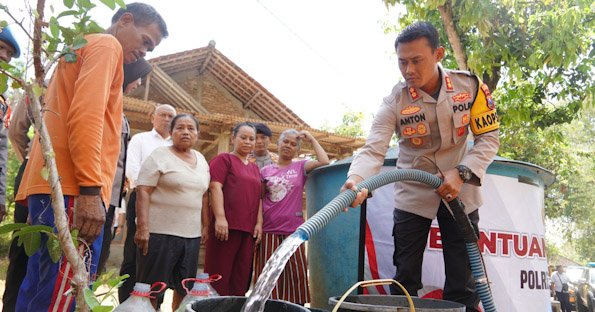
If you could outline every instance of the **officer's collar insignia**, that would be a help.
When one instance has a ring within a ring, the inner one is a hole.
[[[421,107],[417,106],[409,105],[405,107],[405,108],[401,110],[401,114],[404,115],[409,115],[414,114],[421,110]]]
[[[448,76],[446,74],[444,77],[446,88],[447,91],[450,92],[454,91],[454,86],[453,88],[452,82]]]
[[[419,92],[417,91],[415,87],[409,87],[408,90],[411,97],[414,102],[416,100],[421,97],[420,96]]]

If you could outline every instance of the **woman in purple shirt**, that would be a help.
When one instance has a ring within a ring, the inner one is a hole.
[[[222,153],[211,160],[210,165],[211,180],[209,187],[211,194],[211,209],[210,220],[207,233],[209,237],[206,241],[205,265],[204,270],[212,274],[220,274],[223,278],[212,285],[220,295],[244,296],[248,289],[254,248],[254,244],[260,242],[262,230],[261,185],[258,167],[247,159],[254,147],[256,134],[254,126],[249,123],[240,123],[234,127],[232,133],[233,151],[229,153]]]
[[[256,251],[254,274],[256,281],[262,272],[265,263],[287,236],[291,234],[304,222],[303,212],[303,190],[306,179],[306,174],[318,167],[329,164],[329,159],[326,153],[314,137],[308,132],[289,129],[281,133],[278,143],[279,160],[277,164],[268,165],[261,169],[261,178],[266,189],[266,193],[263,202],[263,238]],[[310,301],[307,274],[307,264],[304,245],[302,244],[289,260],[271,295],[271,299],[279,299],[303,305]],[[316,160],[292,160],[297,156],[302,140],[308,141],[313,147],[316,153]]]

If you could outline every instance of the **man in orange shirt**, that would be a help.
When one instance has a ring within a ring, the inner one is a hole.
[[[105,205],[109,202],[119,153],[123,106],[122,101],[123,63],[132,63],[145,56],[147,51],[152,51],[168,34],[166,24],[153,7],[140,3],[131,3],[124,9],[118,10],[105,34],[95,34],[84,36],[88,43],[76,52],[77,56],[76,62],[68,63],[62,58],[56,67],[45,96],[45,113],[43,117],[53,144],[58,172],[60,176],[65,200],[65,207],[71,226],[79,230],[79,236],[85,243],[81,245],[84,259],[92,275],[96,272],[102,240],[102,231],[105,220]],[[70,291],[71,267],[63,256],[57,264],[51,261],[44,237],[39,251],[29,259],[26,276],[21,286],[17,300],[17,311],[68,311],[74,309],[74,297]],[[27,201],[31,223],[54,226],[53,212],[51,208],[50,187],[41,174],[45,164],[38,138],[34,138],[29,160],[16,200]]]

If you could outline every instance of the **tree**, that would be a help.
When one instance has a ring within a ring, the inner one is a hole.
[[[54,213],[57,234],[54,233],[54,229],[41,226],[8,225],[3,228],[19,230],[14,234],[20,237],[25,244],[25,248],[28,253],[38,248],[40,231],[48,235],[48,248],[53,259],[59,258],[59,248],[61,248],[67,260],[73,267],[73,276],[72,280],[76,294],[77,305],[80,311],[87,311],[87,305],[85,301],[85,291],[88,295],[88,273],[84,261],[79,254],[75,245],[76,239],[76,232],[72,236],[69,228],[67,218],[65,214],[63,196],[51,141],[42,118],[40,99],[44,93],[43,83],[45,79],[45,75],[59,58],[63,58],[68,62],[77,61],[75,52],[87,43],[84,38],[84,34],[104,31],[90,17],[89,12],[95,5],[89,0],[63,0],[63,5],[68,9],[60,12],[54,12],[54,5],[50,5],[52,13],[57,13],[46,19],[45,14],[46,0],[38,0],[35,9],[29,8],[30,16],[34,17],[32,30],[28,29],[23,22],[15,17],[7,6],[0,4],[0,9],[4,11],[14,23],[21,27],[32,41],[32,60],[35,77],[33,81],[26,81],[16,68],[8,64],[3,63],[0,69],[0,94],[8,89],[8,77],[13,80],[12,87],[23,89],[30,101],[35,121],[35,128],[39,135],[46,166],[41,174],[47,177],[51,188],[52,206]],[[101,2],[112,9],[118,5],[125,8],[124,0],[101,0]],[[0,27],[6,27],[8,21],[0,21]],[[72,22],[65,21],[65,18],[70,18]]]
[[[385,0],[386,5],[403,5],[407,12],[392,29],[396,30],[417,20],[426,20],[437,26],[442,38],[448,38],[443,44],[452,51],[454,55],[448,55],[443,62],[445,67],[467,69],[478,74],[491,89],[496,100],[501,123],[501,145],[499,154],[505,157],[533,163],[551,170],[556,174],[557,182],[546,190],[546,218],[567,223],[565,239],[573,243],[582,258],[593,257],[593,197],[586,187],[592,183],[594,175],[592,151],[577,150],[577,142],[585,146],[593,140],[593,125],[583,120],[572,122],[581,116],[581,110],[590,110],[595,102],[595,85],[592,75],[595,71],[595,13],[592,1],[546,0],[529,1],[411,0]],[[576,135],[577,127],[587,132]]]
[[[428,20],[439,28],[442,38],[449,38],[445,45],[454,51],[454,56],[447,56],[443,64],[450,68],[468,69],[480,75],[492,90],[498,89],[502,95],[507,94],[508,98],[499,100],[499,112],[503,125],[521,121],[528,123],[532,126],[541,127],[572,120],[581,107],[590,107],[594,104],[595,86],[592,74],[595,67],[595,44],[592,39],[595,34],[595,13],[590,1],[560,0],[516,1],[426,0],[422,1],[406,0],[384,0],[387,5],[403,5],[408,12],[399,21],[401,27],[417,20]],[[513,98],[519,101],[505,101]]]
[[[333,127],[325,124],[322,128],[326,131],[330,131],[336,134],[347,136],[358,137],[364,136],[363,124],[365,117],[363,112],[358,112],[351,110],[346,110],[343,115],[341,123]]]

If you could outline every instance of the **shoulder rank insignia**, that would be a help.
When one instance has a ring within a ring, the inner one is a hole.
[[[420,95],[417,91],[415,87],[409,87],[408,90],[411,97],[413,101],[417,100],[420,96]]]
[[[493,131],[499,128],[499,119],[496,110],[495,105],[488,87],[480,81],[478,82],[482,85],[478,88],[476,97],[471,109],[471,129],[474,134],[478,135]]]
[[[454,91],[454,87],[453,87],[451,79],[446,75],[444,77],[446,86],[446,90],[449,91]]]

